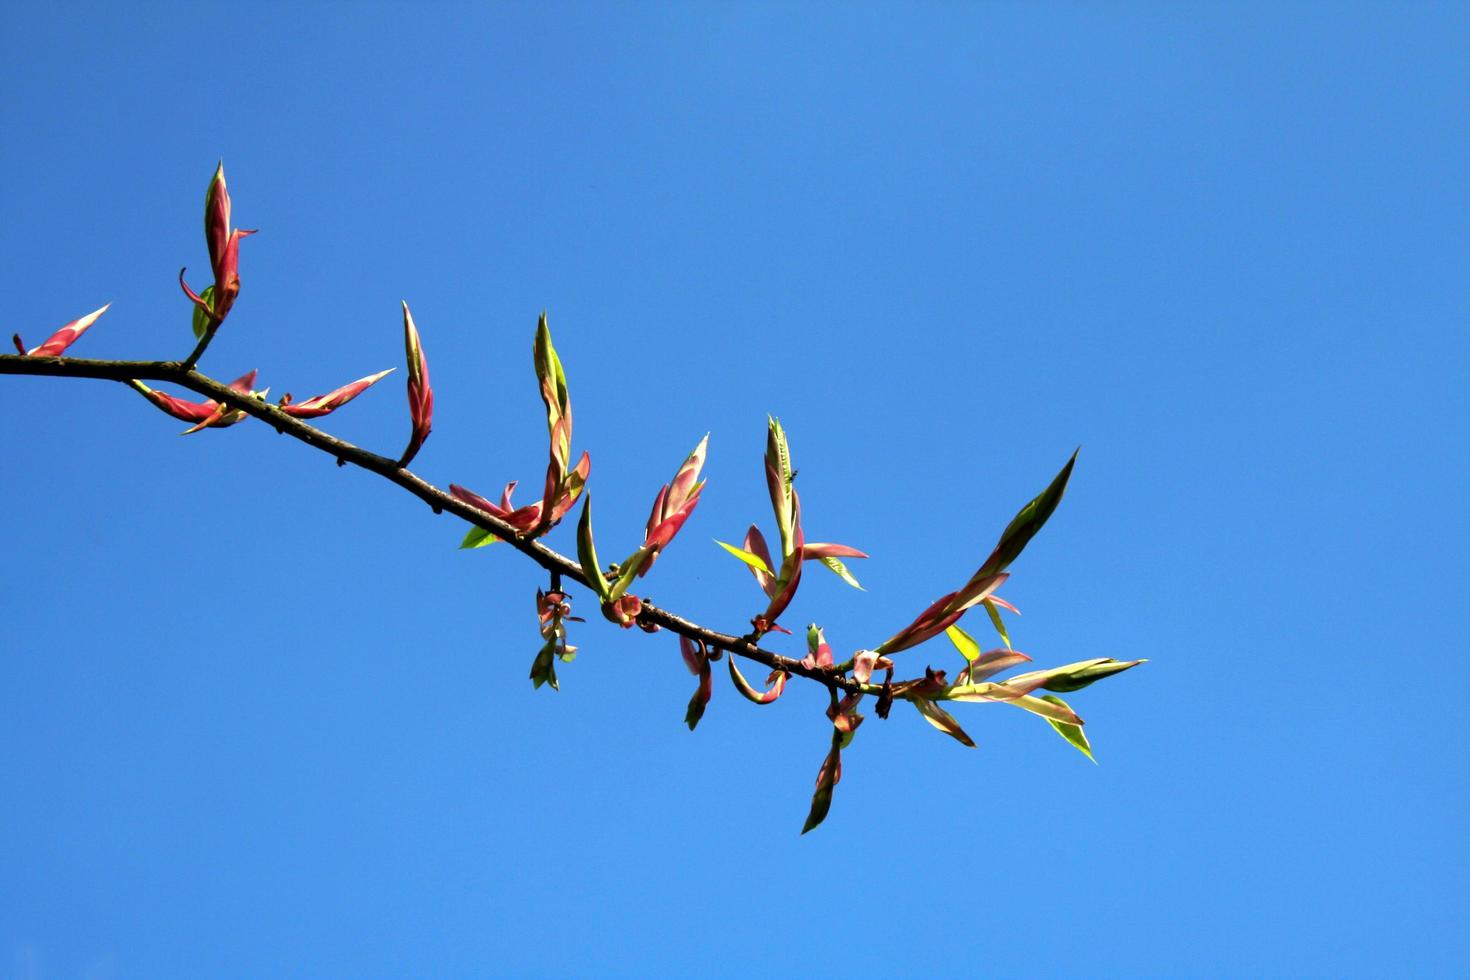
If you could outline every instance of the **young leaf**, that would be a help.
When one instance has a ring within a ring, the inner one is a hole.
[[[809,813],[800,833],[805,834],[819,825],[824,821],[829,812],[835,786],[841,777],[841,751],[838,745],[841,733],[834,732],[833,744],[819,771]]]
[[[983,605],[992,624],[1007,649],[1012,649],[1006,627],[1000,615],[996,604],[993,598],[988,598],[983,601]]]
[[[577,542],[579,559],[583,573],[590,585],[604,603],[610,601],[610,587],[599,565],[592,534],[590,508],[590,494],[584,498],[584,508],[578,525]]]
[[[534,688],[538,689],[544,683],[549,683],[553,689],[559,691],[559,685],[554,668],[555,658],[555,640],[549,640],[541,649],[533,662],[529,676],[533,683]]]
[[[825,566],[836,574],[847,584],[861,591],[866,591],[841,561],[833,557],[820,557],[819,561]]]
[[[752,568],[769,575],[774,574],[765,561],[759,556],[754,553],[715,539],[715,543],[744,563]]]
[[[957,625],[951,625],[944,631],[953,644],[965,658],[967,662],[974,662],[981,654],[981,648],[977,641]]]
[[[212,318],[205,310],[196,305],[193,309],[192,318],[192,332],[196,339],[201,339],[207,330]],[[204,288],[199,295],[204,302],[212,307],[215,287],[211,285]]]
[[[769,689],[763,692],[758,690],[749,683],[735,664],[736,657],[732,654],[728,659],[731,678],[738,691],[749,700],[757,704],[770,704],[780,697],[783,692],[789,675],[783,672],[777,676]]]
[[[950,714],[933,702],[919,697],[912,697],[911,701],[926,720],[938,730],[949,735],[967,747],[975,748],[976,744],[963,730],[958,723]]]
[[[476,526],[472,526],[465,536],[460,545],[460,549],[473,549],[496,543],[499,539],[491,532],[486,529]]]
[[[1058,474],[1042,492],[1021,509],[1004,530],[996,547],[974,578],[982,579],[1004,570],[1020,555],[1028,543],[1052,515],[1063,496],[1079,451],[1075,451]]]
[[[1096,764],[1096,760],[1092,752],[1088,738],[1081,727],[1047,717],[1047,721],[1064,739],[1074,746]],[[1041,695],[1040,700],[1050,702],[1070,712],[1070,707],[1060,698],[1053,695]]]

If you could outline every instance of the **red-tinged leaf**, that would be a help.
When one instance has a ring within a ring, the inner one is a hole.
[[[757,704],[770,704],[780,697],[784,690],[789,675],[783,672],[778,673],[768,690],[761,691],[752,686],[746,679],[735,664],[736,657],[732,656],[728,658],[729,670],[732,681],[739,692],[750,701]]]
[[[403,306],[405,353],[408,372],[407,391],[412,428],[409,443],[399,461],[400,467],[407,467],[432,431],[433,395],[426,358],[421,343],[420,337],[408,306],[405,300]]]
[[[1009,578],[1009,573],[1001,572],[982,579],[972,578],[957,594],[951,612],[963,612],[984,601]]]
[[[699,476],[706,458],[709,435],[707,433],[680,467],[669,487],[668,498],[670,510],[681,509],[690,496],[697,492],[696,486],[699,482]]]
[[[241,394],[247,395],[253,393],[258,372],[257,368],[252,370],[229,383],[228,387]]]
[[[860,650],[855,654],[853,663],[852,674],[853,678],[859,682],[864,684],[868,683],[877,664],[878,656],[874,651],[866,650]]]
[[[766,542],[758,527],[752,524],[747,532],[743,544],[745,550],[761,559],[765,567],[764,571],[752,566],[752,571],[758,583],[768,598],[774,595],[776,584],[774,572],[775,566]]]
[[[390,368],[340,387],[327,394],[315,396],[302,401],[282,406],[282,410],[288,414],[298,418],[317,418],[329,414],[352,400],[391,372]]]
[[[1030,662],[1031,658],[1025,654],[1006,649],[989,651],[982,654],[973,661],[969,665],[961,675],[962,679],[970,683],[979,683],[996,674],[1022,663]]]
[[[912,647],[942,632],[959,619],[961,614],[945,612],[958,594],[952,592],[941,597],[929,605],[913,622],[877,647],[875,653],[893,653]]]
[[[1014,605],[998,596],[992,594],[984,600],[985,603],[994,605],[1007,610],[1019,616],[1021,611]]]
[[[1083,720],[1064,702],[1059,699],[1050,700],[1027,695],[1009,699],[1003,702],[1017,707],[1055,722],[1067,725],[1079,727],[1084,724]]]
[[[190,428],[183,431],[182,435],[192,434],[211,427],[224,427],[239,421],[239,417],[226,422],[226,418],[231,410],[225,404],[216,404],[210,415]]]
[[[498,517],[503,517],[505,513],[504,509],[492,503],[485,498],[462,486],[450,484],[449,489],[450,494],[457,499],[488,514]]]
[[[841,750],[836,744],[840,736],[834,733],[834,742],[819,771],[809,813],[800,833],[805,834],[822,823],[829,813],[834,790],[841,777]]]
[[[204,217],[205,236],[210,259],[211,269],[218,275],[229,236],[232,217],[232,206],[225,179],[221,160],[206,190]]]
[[[690,670],[699,677],[699,684],[687,707],[685,721],[691,731],[695,729],[704,712],[712,694],[712,674],[707,653],[703,645],[681,635],[680,640],[681,654]]]
[[[911,701],[926,720],[937,729],[952,737],[967,747],[975,748],[976,746],[972,739],[967,735],[954,718],[932,701],[918,697],[912,697]]]
[[[637,618],[642,609],[642,599],[634,595],[629,594],[603,602],[601,608],[604,617],[625,629],[638,625]],[[650,629],[643,627],[650,632],[656,631],[657,627]]]
[[[804,555],[807,560],[813,560],[825,558],[846,558],[865,559],[869,557],[866,553],[845,545],[829,543],[806,543],[804,547]]]
[[[17,335],[14,339],[18,350],[27,356],[48,357],[59,357],[111,307],[109,302],[101,308],[66,324],[54,332],[45,342],[28,352],[24,350]]]
[[[810,668],[832,666],[834,661],[830,645],[825,641],[823,630],[813,623],[808,628],[807,636],[808,656],[801,661]]]
[[[212,302],[202,297],[190,288],[184,278],[187,268],[186,266],[180,270],[178,281],[182,289],[191,302],[209,318],[209,322],[214,323],[218,318],[215,313]]]
[[[132,380],[128,384],[161,410],[175,418],[187,422],[198,422],[210,417],[217,407],[217,403],[211,400],[203,403],[192,402],[152,389],[138,381]]]

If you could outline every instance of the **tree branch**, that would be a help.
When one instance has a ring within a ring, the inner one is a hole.
[[[435,487],[395,461],[336,438],[255,397],[241,393],[179,361],[139,361],[0,355],[0,374],[99,379],[125,383],[135,379],[173,383],[242,411],[310,446],[335,458],[339,465],[352,464],[391,481],[428,504],[437,513],[448,512],[490,532],[555,575],[590,588],[578,563],[533,539],[518,537],[515,528]],[[884,687],[845,678],[830,668],[808,668],[799,661],[763,649],[748,636],[740,637],[709,629],[645,601],[637,619],[778,670],[813,680],[831,689],[880,695]]]

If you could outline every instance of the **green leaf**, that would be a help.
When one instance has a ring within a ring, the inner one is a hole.
[[[529,676],[533,682],[533,686],[538,689],[545,683],[549,683],[552,688],[559,691],[559,686],[554,667],[555,657],[555,640],[549,640],[541,649],[533,662]]]
[[[982,651],[977,641],[957,625],[951,625],[946,630],[946,635],[968,662],[973,662],[979,657]]]
[[[613,583],[608,597],[608,601],[615,601],[623,596],[634,580],[647,559],[650,553],[641,548],[630,556],[623,564],[618,567],[618,574],[616,579]]]
[[[834,743],[825,759],[819,772],[809,812],[801,832],[805,834],[819,825],[824,821],[829,812],[835,787],[840,774],[840,759],[841,751],[834,733]]]
[[[599,564],[592,535],[589,494],[585,497],[583,510],[578,524],[577,541],[579,559],[583,573],[601,601],[605,602],[609,601],[610,588]]]
[[[997,632],[1007,650],[1013,649],[1009,639],[1006,627],[1000,615],[998,607],[992,600],[987,599],[982,602],[993,626]]]
[[[714,542],[747,565],[767,574],[774,574],[763,559],[753,553],[716,539]]]
[[[1052,515],[1063,496],[1079,451],[1075,452],[1057,475],[1043,491],[1020,510],[1004,530],[995,549],[977,573],[974,579],[983,579],[1006,569],[1022,552],[1028,543]]]
[[[1041,685],[1044,689],[1056,692],[1067,693],[1082,689],[1097,681],[1148,662],[1142,659],[1127,662],[1104,657],[1086,660],[1041,671],[1035,671],[1009,678],[1007,683],[1029,682],[1044,678]]]
[[[1047,718],[1048,723],[1067,741],[1074,746],[1096,765],[1097,761],[1093,755],[1088,738],[1080,726],[1070,724]],[[1060,698],[1053,695],[1044,695],[1039,699],[1052,703],[1070,711],[1070,707]]]
[[[1103,662],[1055,677],[1047,681],[1043,686],[1046,690],[1067,693],[1082,689],[1098,681],[1146,662],[1142,659],[1126,662],[1109,659]]]
[[[211,319],[198,305],[193,305],[192,326],[193,334],[196,339],[201,339],[207,330]],[[215,287],[211,285],[204,288],[199,295],[212,309]]]
[[[478,548],[495,543],[499,540],[492,532],[477,526],[472,526],[460,544],[459,549],[471,549]]]
[[[840,560],[830,557],[823,557],[818,560],[836,574],[846,583],[860,591],[866,591]]]
[[[1010,704],[1052,721],[1077,726],[1082,725],[1082,720],[1069,706],[1057,699],[1053,700],[1027,695],[1006,699],[1002,703]]]

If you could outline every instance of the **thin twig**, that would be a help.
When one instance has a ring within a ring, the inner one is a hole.
[[[566,577],[591,590],[578,563],[533,539],[519,538],[514,527],[444,492],[390,459],[336,438],[248,394],[243,394],[179,361],[136,361],[0,355],[0,374],[99,379],[126,383],[133,379],[171,382],[262,420],[277,430],[335,458],[341,465],[349,463],[384,477],[430,505],[436,513],[446,511],[490,532],[556,576]],[[709,629],[645,601],[637,619],[778,670],[816,681],[831,689],[878,694],[883,688],[844,677],[829,668],[808,668],[798,661],[763,649],[754,640]]]

